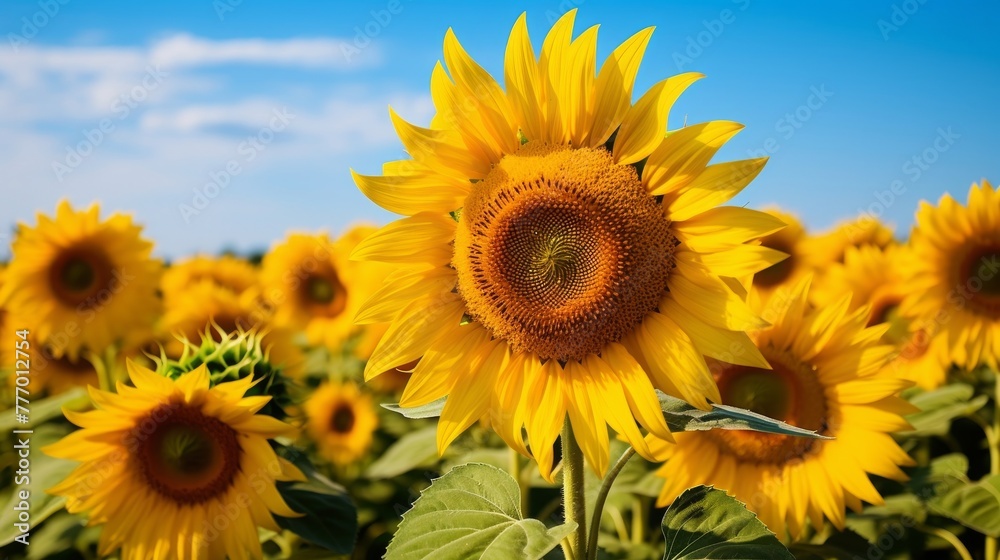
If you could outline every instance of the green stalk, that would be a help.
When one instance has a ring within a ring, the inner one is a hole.
[[[569,420],[567,418],[562,433],[563,493],[565,519],[577,522],[577,527],[570,539],[568,547],[573,558],[581,560],[587,559],[587,529],[584,478],[584,460],[582,451],[575,439]]]
[[[612,485],[618,475],[627,463],[635,454],[635,450],[630,446],[609,470],[600,488],[596,499],[591,522],[591,529],[588,541],[589,556],[585,557],[589,560],[595,560],[597,556],[598,548],[597,544],[604,507]]]
[[[1000,376],[994,375],[995,384],[994,397],[994,415],[992,427],[986,431],[987,439],[990,455],[990,475],[1000,474],[1000,440],[1000,407]],[[997,560],[998,540],[994,537],[987,536],[985,546],[985,560]]]

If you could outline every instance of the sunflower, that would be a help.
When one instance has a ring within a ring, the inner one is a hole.
[[[161,320],[161,336],[167,355],[178,356],[185,345],[179,340],[198,341],[207,335],[218,341],[223,334],[235,333],[255,329],[261,333],[261,345],[268,349],[271,362],[283,368],[284,373],[294,378],[300,376],[305,366],[305,357],[295,338],[295,333],[290,329],[271,325],[269,310],[261,303],[258,289],[251,287],[237,293],[212,281],[200,280],[194,282],[182,291],[183,297],[167,298],[168,307]]]
[[[116,214],[104,221],[99,220],[99,208],[95,204],[85,211],[75,211],[67,201],[59,203],[54,219],[39,213],[37,228],[20,224],[12,249],[13,254],[0,295],[0,303],[13,315],[31,317],[35,327],[31,334],[35,340],[46,345],[59,357],[65,352],[75,362],[84,348],[98,353],[133,332],[147,328],[154,322],[159,305],[156,293],[161,264],[150,257],[152,243],[140,237],[141,230],[128,216]]]
[[[735,430],[719,430],[676,434],[676,445],[658,444],[668,461],[657,473],[666,480],[657,505],[667,505],[686,488],[705,483],[724,489],[753,509],[772,531],[782,534],[786,525],[793,538],[800,536],[807,516],[818,529],[826,516],[837,528],[844,529],[845,505],[860,512],[862,500],[876,505],[884,502],[868,478],[870,473],[897,480],[907,479],[900,467],[914,464],[888,433],[909,428],[902,416],[916,410],[895,395],[910,383],[878,373],[894,349],[878,342],[887,326],[866,327],[868,311],[864,306],[850,313],[848,294],[823,309],[810,308],[807,302],[808,278],[771,298],[763,313],[774,325],[752,334],[772,370],[722,364],[714,368],[723,403],[748,409],[836,439],[822,440]]]
[[[230,255],[218,257],[198,256],[175,263],[165,270],[161,282],[161,287],[166,305],[169,307],[174,299],[184,299],[186,290],[195,285],[206,281],[219,288],[228,290],[238,295],[257,285],[257,269],[247,261]]]
[[[405,215],[360,243],[351,258],[391,263],[399,268],[358,314],[360,323],[391,323],[367,365],[366,379],[421,357],[401,398],[402,406],[418,406],[448,395],[439,423],[438,446],[441,451],[473,422],[486,418],[512,448],[535,457],[544,476],[551,477],[554,444],[567,415],[590,467],[603,474],[609,458],[608,425],[648,455],[639,426],[669,438],[654,390],[659,388],[704,408],[720,397],[703,355],[728,354],[743,365],[767,367],[744,330],[765,325],[724,278],[747,276],[780,260],[781,254],[746,242],[776,232],[783,224],[769,215],[741,208],[719,206],[741,191],[761,171],[765,158],[708,165],[715,152],[743,127],[733,122],[716,121],[688,126],[665,134],[670,106],[701,74],[687,73],[660,81],[632,105],[633,80],[653,29],[642,30],[616,49],[596,73],[596,26],[573,39],[574,10],[555,22],[536,59],[523,14],[510,32],[505,64],[505,90],[465,52],[450,29],[443,40],[446,68],[438,62],[431,77],[431,93],[437,112],[429,129],[413,125],[391,112],[392,121],[411,159],[385,164],[382,176],[353,175],[360,189],[382,208]]]
[[[873,245],[863,245],[859,247],[847,246],[842,264],[833,262],[817,281],[817,285],[811,294],[813,302],[820,307],[831,305],[845,295],[851,295],[850,312],[867,305],[869,310],[868,326],[886,323],[890,326],[881,342],[895,346],[896,352],[886,366],[887,373],[908,379],[929,390],[939,387],[945,380],[950,364],[945,348],[944,337],[928,330],[926,322],[900,312],[900,305],[910,288],[905,272],[910,270],[913,257],[908,247],[891,245],[883,249]]]
[[[985,363],[996,371],[1000,362],[1000,193],[985,179],[981,185],[973,184],[969,192],[967,206],[962,206],[949,194],[944,195],[936,207],[922,201],[911,238],[914,256],[910,270],[910,289],[902,305],[903,310],[921,318],[944,333],[951,361],[968,370]]]
[[[371,397],[361,392],[356,384],[349,382],[340,383],[330,381],[319,386],[305,404],[304,408],[307,418],[307,433],[317,445],[321,455],[336,465],[350,464],[360,458],[371,446],[373,434],[378,425],[378,419],[374,411]]]
[[[271,398],[267,396],[243,397],[254,381],[249,377],[210,388],[208,371],[203,365],[174,381],[130,362],[128,368],[134,388],[119,384],[117,394],[91,389],[96,410],[82,413],[64,411],[69,420],[82,428],[42,450],[50,456],[82,462],[64,481],[48,491],[67,498],[66,508],[72,513],[86,512],[92,524],[103,524],[98,552],[104,557],[120,547],[123,560],[153,558],[261,558],[257,527],[279,531],[273,515],[292,517],[300,515],[290,509],[276,489],[275,481],[305,480],[300,470],[275,454],[267,439],[294,433],[294,428],[272,417],[256,414]]]
[[[323,345],[337,351],[348,341],[353,341],[355,354],[363,359],[368,357],[385,329],[381,327],[357,327],[352,320],[363,302],[370,297],[388,273],[390,267],[380,264],[350,262],[348,256],[360,240],[375,231],[372,226],[356,226],[334,242],[326,233],[311,235],[294,233],[264,256],[261,276],[264,299],[274,307],[274,321],[277,325],[304,330],[310,343]]]
[[[786,224],[784,228],[761,239],[760,244],[764,247],[779,251],[789,256],[759,272],[753,278],[753,286],[758,290],[765,293],[770,293],[782,287],[790,286],[801,280],[811,269],[806,243],[809,238],[803,225],[794,215],[774,208],[765,209],[766,213]]]
[[[850,247],[858,248],[868,246],[883,249],[896,244],[893,231],[877,220],[869,217],[862,217],[855,220],[839,224],[826,233],[812,236],[806,241],[807,249],[806,253],[811,266],[817,269],[822,270],[832,263],[844,263],[846,249]]]

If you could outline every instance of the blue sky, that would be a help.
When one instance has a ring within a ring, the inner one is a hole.
[[[495,76],[501,76],[504,46],[512,23],[525,10],[536,49],[554,18],[569,8],[578,7],[577,32],[600,23],[599,58],[640,28],[657,26],[638,78],[638,92],[670,74],[693,70],[707,74],[675,104],[670,127],[713,119],[736,120],[748,126],[717,156],[721,160],[770,153],[769,166],[734,203],[760,207],[777,204],[799,215],[816,232],[865,211],[879,214],[905,236],[918,203],[949,191],[963,199],[970,184],[984,177],[1000,182],[1000,41],[1000,3],[932,0],[873,0],[833,3],[750,0],[640,2],[588,0],[479,3],[390,0],[344,3],[206,0],[169,3],[5,0],[0,6],[0,235],[8,235],[17,221],[33,222],[36,211],[52,212],[61,197],[82,205],[98,200],[106,211],[130,211],[156,242],[159,255],[172,258],[198,252],[263,249],[292,230],[340,232],[350,223],[392,219],[355,190],[348,169],[377,174],[381,162],[403,155],[388,118],[389,104],[411,121],[427,124],[433,111],[427,88],[447,28],[452,26],[468,51]]]

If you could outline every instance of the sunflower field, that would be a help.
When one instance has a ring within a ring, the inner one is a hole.
[[[920,202],[908,235],[866,216],[817,233],[786,210],[730,205],[764,168],[767,157],[718,162],[715,153],[744,127],[726,120],[679,124],[670,107],[702,74],[691,72],[664,77],[644,92],[632,87],[653,29],[640,30],[597,61],[597,28],[576,31],[571,9],[533,42],[524,14],[512,25],[499,78],[475,62],[450,29],[430,80],[434,119],[419,124],[388,114],[408,158],[385,162],[380,175],[351,172],[356,186],[374,204],[398,216],[386,225],[355,225],[341,232],[291,231],[262,254],[200,254],[165,262],[138,217],[123,209],[62,203],[18,224],[0,272],[0,358],[3,435],[1,557],[29,559],[559,559],[861,559],[944,558],[997,560],[1000,548],[1000,192],[984,178],[956,197]]]

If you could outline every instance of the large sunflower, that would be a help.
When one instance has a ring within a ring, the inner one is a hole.
[[[950,365],[945,346],[945,336],[929,331],[926,322],[900,312],[900,304],[911,288],[907,280],[907,271],[911,269],[913,257],[908,247],[891,245],[882,250],[874,245],[863,245],[859,247],[850,246],[846,247],[843,263],[832,263],[819,278],[811,296],[814,303],[821,307],[832,304],[846,295],[851,295],[850,312],[867,305],[869,310],[868,326],[889,323],[889,327],[881,341],[897,348],[892,359],[885,366],[887,372],[913,381],[926,389],[935,389],[944,382]]]
[[[787,225],[784,228],[759,240],[762,246],[788,254],[786,258],[758,272],[753,278],[753,286],[758,290],[765,293],[770,293],[782,287],[787,287],[795,284],[812,271],[807,247],[808,235],[804,227],[796,216],[773,207],[764,211]]]
[[[936,207],[924,201],[916,214],[916,224],[910,238],[914,256],[910,270],[910,289],[903,303],[903,310],[926,321],[931,326],[945,333],[950,358],[960,366],[971,369],[982,363],[997,369],[1000,364],[1000,193],[985,179],[981,185],[971,185],[966,206],[962,206],[949,194],[944,195]]]
[[[267,396],[243,397],[254,381],[249,377],[210,388],[208,372],[203,365],[175,381],[129,362],[129,372],[134,388],[119,384],[117,394],[90,390],[97,410],[81,413],[64,411],[69,420],[82,428],[43,450],[51,456],[82,462],[67,479],[48,491],[67,498],[66,508],[73,513],[87,512],[91,524],[104,524],[98,552],[104,557],[120,547],[123,560],[154,558],[261,558],[257,526],[278,531],[273,515],[296,516],[276,490],[275,480],[305,480],[297,468],[274,453],[267,439],[292,433],[294,428],[272,417],[256,414],[271,398]]]
[[[0,292],[0,303],[13,315],[31,318],[34,328],[31,335],[38,343],[48,345],[57,357],[65,353],[75,361],[85,347],[99,354],[108,346],[137,331],[147,329],[155,319],[159,306],[156,294],[161,264],[149,256],[153,245],[140,236],[141,229],[127,215],[115,214],[103,222],[99,218],[99,208],[95,204],[85,211],[75,211],[67,201],[59,203],[54,219],[39,213],[37,227],[20,224],[12,247],[13,255]]]
[[[431,92],[437,113],[428,129],[390,115],[411,159],[385,164],[383,176],[354,175],[359,188],[381,207],[408,216],[386,226],[357,246],[352,258],[397,264],[398,270],[361,311],[360,321],[392,323],[367,364],[368,378],[421,357],[402,396],[403,406],[416,406],[448,395],[439,424],[438,445],[441,450],[476,420],[486,417],[509,445],[528,455],[521,427],[544,476],[551,475],[554,442],[567,415],[590,466],[603,473],[608,461],[608,425],[648,455],[638,425],[669,437],[654,391],[656,387],[703,407],[720,397],[703,355],[729,355],[744,365],[767,367],[743,330],[764,325],[723,277],[745,277],[781,259],[777,252],[746,243],[779,230],[782,224],[771,216],[739,207],[717,207],[741,191],[760,171],[765,159],[707,165],[718,149],[743,127],[733,122],[713,121],[666,132],[669,109],[680,93],[702,75],[689,73],[663,80],[632,104],[633,82],[652,29],[642,30],[616,49],[596,73],[596,26],[573,39],[574,10],[553,25],[536,59],[523,14],[510,33],[505,62],[505,90],[465,52],[450,29],[444,40],[445,67],[439,63],[432,72]]]
[[[886,327],[865,327],[869,313],[864,307],[849,313],[849,295],[822,309],[811,309],[807,303],[808,279],[774,296],[762,314],[775,324],[752,335],[773,369],[723,365],[715,369],[723,403],[747,409],[835,438],[827,441],[745,431],[718,430],[676,434],[676,445],[660,445],[668,461],[657,473],[666,479],[657,504],[666,505],[687,488],[705,483],[724,489],[748,505],[772,530],[782,535],[786,525],[793,538],[801,535],[807,516],[818,529],[825,517],[843,530],[846,505],[859,512],[862,501],[880,505],[882,499],[869,480],[869,473],[898,480],[907,478],[899,467],[914,464],[888,433],[909,427],[901,415],[914,409],[896,395],[909,382],[878,374],[893,348],[878,342]]]
[[[339,465],[349,464],[360,458],[371,447],[373,433],[378,425],[378,419],[374,411],[371,397],[364,393],[352,382],[327,382],[316,389],[304,406],[307,417],[307,433],[317,445],[321,455],[333,463]]]
[[[294,233],[271,250],[264,258],[261,276],[264,300],[274,308],[274,322],[280,326],[305,330],[309,343],[325,345],[336,350],[353,338],[355,355],[367,359],[385,327],[358,327],[352,321],[364,301],[369,298],[388,273],[389,268],[382,264],[351,262],[347,257],[360,240],[376,230],[371,226],[356,226],[335,241],[323,233],[313,235]]]

